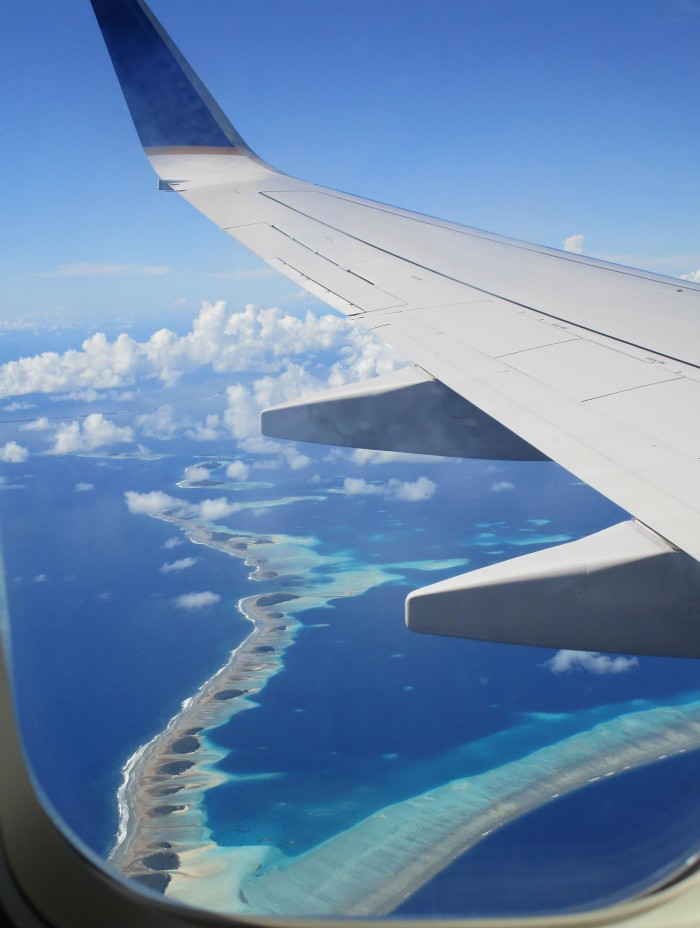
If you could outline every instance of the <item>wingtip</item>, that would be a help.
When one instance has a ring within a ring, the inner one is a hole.
[[[147,152],[167,150],[200,149],[210,154],[212,150],[252,155],[251,151],[192,69],[143,0],[91,0],[92,6],[141,142]]]

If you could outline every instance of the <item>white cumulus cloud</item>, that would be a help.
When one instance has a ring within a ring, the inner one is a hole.
[[[617,674],[627,672],[638,666],[638,659],[634,657],[617,656],[613,657],[597,652],[591,652],[568,650],[559,650],[555,655],[543,664],[553,673],[560,674],[581,670],[597,675],[608,674]]]
[[[206,499],[196,504],[189,503],[171,496],[163,491],[157,490],[142,493],[135,491],[126,491],[124,495],[129,511],[134,514],[150,515],[169,514],[178,518],[189,519],[200,519],[204,521],[214,521],[228,516],[240,510],[240,504],[229,502],[226,498]],[[175,547],[175,541],[167,540],[164,547]]]
[[[100,413],[92,413],[81,421],[75,419],[70,423],[62,423],[56,431],[53,447],[49,451],[54,454],[67,454],[91,451],[107,445],[134,442],[134,431],[128,426],[118,426],[113,422]]]
[[[221,596],[210,591],[204,591],[202,592],[193,592],[181,595],[173,599],[173,603],[177,608],[190,611],[202,609],[220,602]]]
[[[201,482],[209,479],[210,473],[208,469],[197,465],[192,466],[187,468],[185,472],[185,478],[189,483]]]
[[[229,464],[226,469],[226,475],[229,480],[247,480],[249,476],[249,468],[243,461],[238,460]]]
[[[75,486],[75,490],[78,492],[88,492],[94,489],[94,485],[92,483],[84,482],[78,482]]]
[[[272,441],[258,434],[254,434],[239,440],[238,444],[241,449],[251,454],[258,455],[270,455],[275,456],[275,460],[265,462],[261,462],[255,465],[259,468],[272,469],[279,467],[281,463],[285,463],[293,470],[299,470],[309,465],[312,461],[308,456],[301,454],[293,443]]]
[[[340,355],[321,387],[332,386],[389,372],[400,365],[394,352],[368,331],[334,313],[318,314],[307,312],[303,318],[275,307],[260,310],[250,304],[244,311],[230,312],[222,300],[213,304],[205,303],[188,333],[181,336],[164,327],[141,343],[123,332],[111,342],[104,333],[97,333],[84,341],[79,349],[72,349],[63,353],[47,352],[0,365],[0,396],[13,396],[35,392],[48,393],[113,389],[130,385],[139,377],[155,377],[167,384],[175,383],[183,374],[208,365],[218,372],[267,371],[253,389],[249,399],[255,404],[282,401],[320,383],[295,359],[304,359],[304,364],[318,352],[335,349]],[[253,433],[247,426],[239,437]]]
[[[192,440],[197,441],[214,441],[222,437],[225,433],[223,430],[220,416],[217,414],[208,414],[203,422],[196,423],[185,431],[185,435]]]
[[[0,448],[0,461],[7,463],[23,463],[27,458],[29,453],[27,449],[14,441],[9,441]]]
[[[437,487],[435,483],[424,475],[413,481],[401,481],[394,478],[383,484],[369,482],[362,478],[349,477],[344,479],[343,490],[346,495],[363,495],[382,496],[386,498],[407,502],[416,502],[431,499]]]
[[[700,282],[700,269],[696,270],[687,274],[680,275],[680,279],[687,280],[693,282]]]
[[[128,509],[131,513],[151,515],[175,510],[180,511],[184,508],[186,504],[162,491],[153,491],[142,493],[134,491],[126,491],[125,496]]]
[[[225,518],[241,509],[239,504],[229,502],[226,498],[222,497],[215,499],[205,500],[197,506],[199,517],[205,521],[215,521],[218,519]]]
[[[513,490],[515,486],[512,482],[508,481],[499,481],[492,484],[491,488],[492,492],[505,492]]]
[[[390,495],[395,499],[410,502],[422,501],[432,498],[437,487],[435,483],[425,476],[421,476],[416,480],[412,482],[406,482],[395,480],[389,481]]]
[[[159,440],[166,440],[171,439],[177,434],[179,427],[178,421],[174,418],[173,409],[170,405],[164,405],[153,411],[139,415],[135,420],[135,424],[142,436]]]

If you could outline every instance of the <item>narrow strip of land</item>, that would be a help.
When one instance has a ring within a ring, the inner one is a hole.
[[[209,835],[202,805],[205,791],[229,778],[215,766],[227,753],[208,740],[204,732],[224,724],[235,714],[258,705],[252,699],[283,666],[283,653],[293,641],[299,622],[285,611],[299,598],[295,592],[278,590],[273,594],[261,594],[243,598],[237,606],[252,627],[246,638],[230,655],[226,663],[187,700],[165,729],[137,751],[125,765],[123,783],[119,790],[120,826],[118,840],[108,860],[123,873],[164,891],[180,864],[182,854],[207,843]],[[163,517],[187,530],[191,542],[207,545],[245,560],[254,577],[266,573],[267,562],[257,556],[256,550],[261,548],[251,536],[205,529],[193,523],[171,517]]]
[[[230,910],[291,916],[312,915],[375,916],[389,913],[456,858],[512,820],[563,795],[624,772],[700,747],[700,701],[674,707],[663,707],[626,714],[482,774],[457,780],[386,808],[295,859],[254,872],[241,886],[238,900],[229,900]]]

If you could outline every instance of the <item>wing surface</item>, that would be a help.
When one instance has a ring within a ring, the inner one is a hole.
[[[421,369],[415,377],[445,385],[447,404],[455,394],[488,423],[496,423],[519,445],[556,461],[629,512],[655,535],[667,553],[679,550],[700,561],[700,289],[698,285],[498,236],[331,190],[279,173],[255,156],[232,127],[141,0],[91,0],[146,152],[164,187],[175,190],[200,211],[282,273],[394,346]],[[369,384],[362,402],[370,420],[380,391],[386,408],[386,391]],[[418,414],[411,419],[417,450],[431,450]],[[400,410],[409,397],[406,384],[394,390],[389,410]],[[700,652],[700,638],[691,622],[690,637]],[[277,434],[284,434],[284,415],[277,415]],[[156,75],[140,56],[159,62]],[[314,430],[302,430],[291,437],[310,438]],[[344,397],[325,400],[340,410]],[[658,644],[641,644],[639,649],[658,650]],[[577,644],[591,646],[584,635]]]

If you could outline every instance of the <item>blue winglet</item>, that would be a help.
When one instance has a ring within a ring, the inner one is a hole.
[[[139,137],[145,149],[199,148],[236,150],[251,153],[249,149],[146,5],[142,0],[91,0],[92,5]]]

